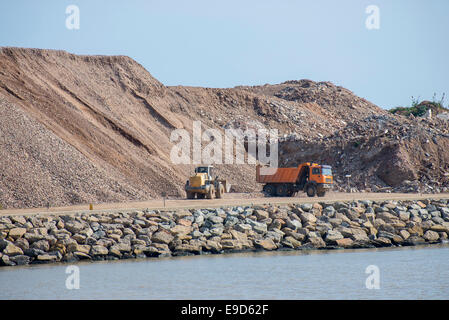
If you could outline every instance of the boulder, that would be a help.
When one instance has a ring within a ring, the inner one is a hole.
[[[401,230],[400,229],[399,234],[404,240],[406,240],[410,237],[410,233],[406,230]]]
[[[10,257],[11,258],[9,259],[17,265],[26,265],[30,263],[31,259],[29,256],[25,255],[18,255],[14,256]]]
[[[187,234],[191,233],[192,228],[190,226],[176,225],[174,227],[170,229],[170,233],[174,236],[178,236],[178,237],[187,235]]]
[[[90,251],[90,255],[95,256],[104,256],[108,255],[109,251],[108,248],[105,247],[100,245],[95,245],[93,246],[92,246]]]
[[[173,217],[177,220],[193,215],[192,214],[190,211],[186,210],[178,210],[173,213]]]
[[[225,239],[227,240],[222,240],[220,244],[221,244],[222,249],[227,250],[240,250],[242,249],[242,245],[240,241],[236,239]]]
[[[230,233],[233,239],[239,240],[240,241],[244,241],[248,239],[247,234],[242,232],[240,232],[236,230],[231,230]]]
[[[407,229],[411,236],[416,236],[421,237],[424,233],[423,229],[419,225],[415,225],[412,227]]]
[[[27,229],[26,228],[22,228],[18,227],[19,228],[13,228],[9,230],[8,236],[14,239],[17,239],[22,237],[27,231]]]
[[[419,236],[413,235],[414,236],[410,236],[407,240],[404,241],[405,244],[410,245],[417,245],[424,244],[425,242],[425,240]]]
[[[296,239],[290,236],[286,236],[282,242],[283,245],[291,248],[295,249],[301,246],[301,241],[299,241]]]
[[[4,254],[0,256],[0,266],[12,266],[16,265],[16,263],[12,261],[11,261],[9,256]]]
[[[211,251],[217,253],[221,251],[222,250],[222,246],[221,246],[220,242],[211,240],[207,240],[206,243],[206,250]]]
[[[289,218],[286,222],[286,227],[287,227],[293,230],[296,230],[302,227],[302,225],[300,221],[295,219],[290,220]]]
[[[439,235],[438,232],[432,231],[433,230],[429,230],[425,232],[423,236],[424,239],[430,242],[434,242],[438,240],[439,239]]]
[[[25,217],[21,216],[11,216],[10,219],[13,223],[16,223],[21,225],[25,225],[27,221],[26,221]]]
[[[252,226],[248,224],[244,224],[240,223],[242,224],[236,224],[234,228],[235,230],[240,232],[247,233],[252,230]]]
[[[55,255],[45,254],[41,254],[43,255],[38,255],[36,258],[37,261],[44,262],[52,262],[57,261],[58,257]]]
[[[272,239],[265,239],[261,240],[254,240],[254,246],[257,248],[261,249],[268,250],[268,251],[277,249],[277,247],[275,243],[274,243]]]
[[[158,243],[169,244],[172,240],[173,242],[174,237],[169,233],[161,230],[162,231],[159,231],[154,234],[153,235],[151,239],[153,242]]]
[[[303,223],[314,223],[318,220],[317,219],[312,213],[304,212],[299,215]]]
[[[21,238],[17,239],[14,243],[15,245],[19,247],[23,250],[29,249],[29,242],[24,238]]]
[[[342,239],[344,238],[342,234],[339,232],[335,230],[328,230],[325,237],[325,241],[328,242],[335,242],[337,240]]]
[[[325,242],[324,241],[321,237],[309,237],[307,244],[314,248],[321,248],[326,246]]]
[[[353,244],[353,240],[349,238],[343,238],[341,239],[337,239],[335,242],[337,246],[342,247],[349,247]]]
[[[10,258],[17,255],[22,255],[24,254],[22,249],[19,247],[10,242],[8,242],[2,253],[5,255],[9,256]]]
[[[267,211],[259,209],[255,209],[253,213],[256,217],[258,221],[264,220],[269,218],[269,213]]]
[[[73,234],[79,233],[81,231],[85,228],[85,225],[75,220],[72,220],[65,222],[65,229],[72,233]]]
[[[376,244],[380,246],[391,246],[392,244],[391,240],[389,238],[383,237],[378,237],[378,238],[374,240],[375,244]]]
[[[45,252],[49,251],[50,247],[48,241],[44,240],[40,240],[35,242],[29,247],[41,250]]]

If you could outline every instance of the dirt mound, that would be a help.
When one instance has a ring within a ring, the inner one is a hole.
[[[328,82],[314,82],[309,80],[289,81],[281,84],[223,89],[178,86],[169,88],[160,83],[138,63],[126,56],[79,56],[62,51],[18,48],[0,48],[0,178],[0,203],[4,207],[25,207],[118,201],[144,200],[159,197],[163,191],[172,196],[184,196],[183,185],[195,165],[173,165],[170,159],[170,136],[173,129],[183,128],[191,132],[193,121],[200,120],[204,128],[278,128],[281,137],[280,156],[283,164],[293,165],[302,160],[322,160],[334,166],[338,176],[349,170],[357,176],[357,186],[369,185],[373,176],[378,186],[402,185],[404,175],[412,182],[425,179],[432,185],[440,184],[448,167],[446,136],[437,120],[412,120],[393,115],[343,88]],[[236,192],[260,191],[260,187],[255,182],[255,170],[253,165],[216,165],[219,175],[228,178]],[[386,123],[394,129],[388,134],[373,130],[372,125],[383,116],[389,119]],[[367,150],[350,146],[367,143],[366,139],[374,139],[370,146],[373,156],[365,160]],[[405,131],[411,138],[396,140],[395,133]],[[392,165],[382,154],[396,154]],[[422,139],[430,141],[428,145],[421,145]],[[383,167],[394,174],[385,174]]]

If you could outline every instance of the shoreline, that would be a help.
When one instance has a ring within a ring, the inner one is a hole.
[[[12,215],[0,217],[0,265],[6,266],[83,261],[101,261],[143,258],[155,258],[194,255],[291,251],[363,249],[449,243],[449,199],[426,199],[422,200],[396,200],[376,201],[366,200],[239,206],[232,206],[221,208],[149,210],[105,213],[89,212],[61,215]]]

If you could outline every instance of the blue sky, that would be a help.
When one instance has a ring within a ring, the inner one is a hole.
[[[430,100],[435,92],[440,98],[442,93],[449,95],[449,65],[447,57],[449,50],[449,0],[416,1],[412,0],[357,0],[336,1],[332,0],[304,1],[283,0],[277,1],[194,1],[131,1],[58,0],[34,1],[15,0],[0,2],[0,46],[10,46],[57,49],[79,54],[127,55],[139,62],[155,77],[166,85],[185,85],[209,87],[232,87],[238,85],[255,85],[307,78],[317,81],[329,81],[342,86],[384,108],[411,104],[411,96]],[[368,5],[377,5],[380,11],[380,30],[369,30],[364,26],[368,15],[365,10]],[[66,7],[73,4],[80,8],[80,30],[66,29]]]

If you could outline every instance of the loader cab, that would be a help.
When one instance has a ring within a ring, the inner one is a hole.
[[[207,175],[207,180],[211,180],[212,178],[213,169],[212,171],[213,166],[200,166],[195,168],[195,174],[202,173]]]

